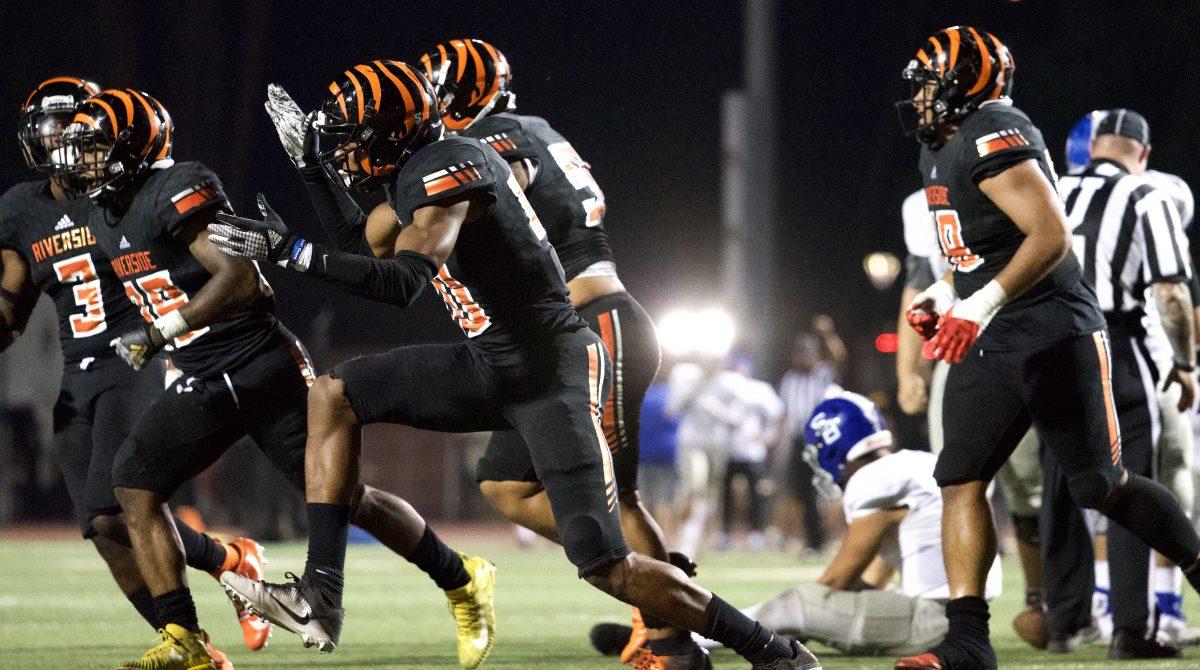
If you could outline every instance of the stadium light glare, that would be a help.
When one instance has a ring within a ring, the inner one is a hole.
[[[669,311],[659,320],[657,328],[660,342],[664,350],[673,355],[699,355],[717,357],[727,355],[733,344],[736,333],[733,319],[727,311],[717,306],[699,309],[689,308],[680,308]]]
[[[881,290],[887,289],[894,283],[900,272],[901,266],[899,259],[894,255],[888,252],[874,252],[867,255],[863,261],[864,271],[875,288]]]

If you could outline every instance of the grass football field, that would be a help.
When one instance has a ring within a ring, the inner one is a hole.
[[[154,640],[151,632],[119,595],[100,560],[88,544],[75,540],[29,540],[0,537],[0,669],[15,670],[110,668],[141,653]],[[253,653],[244,649],[232,609],[214,579],[191,571],[190,576],[202,623],[239,668],[457,668],[452,625],[443,596],[420,571],[380,547],[354,545],[348,555],[346,605],[348,613],[339,649],[328,657],[303,648],[295,636],[278,630],[267,649]],[[498,565],[497,644],[485,668],[597,669],[618,667],[615,659],[601,657],[590,648],[586,634],[595,621],[624,621],[628,611],[578,580],[562,553],[548,546],[524,552],[503,541],[473,542],[469,536],[452,536],[453,545],[491,557]],[[821,567],[818,559],[800,561],[786,554],[706,554],[701,561],[701,582],[735,604],[746,605],[771,596],[797,581],[814,579]],[[1005,561],[1005,596],[993,606],[993,632],[1002,668],[1017,670],[1097,668],[1106,663],[1102,647],[1087,647],[1069,656],[1055,656],[1028,648],[1015,637],[1009,623],[1023,601],[1016,561]],[[304,552],[302,544],[268,546],[268,578],[281,580],[285,571],[302,571]],[[891,669],[891,658],[848,658],[814,645],[828,669]],[[1200,648],[1186,650],[1183,661],[1124,662],[1116,666],[1126,670],[1200,668]],[[716,668],[747,668],[747,664],[723,649],[714,654]],[[1192,621],[1200,621],[1197,597],[1187,598]]]

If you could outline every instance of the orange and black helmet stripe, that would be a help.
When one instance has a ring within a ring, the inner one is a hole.
[[[496,103],[497,97],[508,92],[511,82],[511,72],[507,60],[499,49],[484,41],[476,39],[453,39],[439,45],[419,59],[425,74],[436,86],[439,100],[443,107],[442,114],[447,127],[453,130],[463,130],[480,116],[489,112]]]
[[[98,116],[106,117],[112,139],[116,140],[122,132],[130,128],[138,130],[143,136],[133,136],[131,148],[142,158],[148,158],[162,140],[163,150],[168,148],[169,128],[164,129],[155,107],[162,108],[160,104],[135,89],[106,89],[88,99],[81,110],[75,116],[72,122],[86,125],[96,130],[103,130],[104,119]],[[155,155],[165,157],[161,148]]]
[[[32,104],[34,99],[48,86],[56,84],[65,84],[76,87],[80,94],[81,98],[87,98],[100,92],[100,87],[93,82],[76,77],[68,76],[56,76],[48,79],[40,83],[29,95],[22,106],[23,110],[28,108]]]

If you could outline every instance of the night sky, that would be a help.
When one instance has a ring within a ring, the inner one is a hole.
[[[218,171],[236,208],[249,212],[255,191],[263,191],[294,228],[313,235],[318,229],[305,195],[261,107],[268,81],[281,82],[306,109],[315,106],[327,83],[342,69],[369,58],[412,59],[439,41],[459,37],[485,38],[505,52],[513,66],[520,111],[546,117],[589,161],[608,199],[606,219],[621,275],[633,294],[656,316],[680,301],[707,301],[719,268],[719,106],[721,93],[741,83],[741,3],[735,2],[344,2],[320,13],[296,8],[309,4],[241,0],[204,2],[6,3],[0,9],[4,72],[0,94],[15,136],[18,105],[36,83],[52,75],[74,74],[146,90],[164,102],[176,121],[176,159],[201,161]],[[779,0],[778,106],[779,226],[778,233],[780,343],[818,311],[831,313],[851,341],[868,341],[895,312],[898,293],[871,289],[860,267],[863,254],[877,249],[902,253],[899,202],[918,185],[915,142],[901,136],[892,103],[907,91],[897,75],[927,35],[949,25],[966,22],[994,33],[1010,47],[1017,63],[1014,98],[1042,130],[1058,163],[1068,128],[1090,108],[1125,106],[1139,110],[1151,121],[1154,165],[1199,185],[1200,94],[1200,9],[1191,3],[1037,2],[816,2]],[[319,309],[332,309],[332,345],[343,350],[451,338],[454,331],[441,306],[428,294],[410,313],[348,297],[304,278],[271,271],[282,316],[291,329],[326,349],[312,326]],[[0,149],[0,187],[28,178],[14,139]]]

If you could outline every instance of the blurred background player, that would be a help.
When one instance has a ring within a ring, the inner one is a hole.
[[[920,168],[940,244],[954,271],[915,298],[909,323],[931,341],[931,354],[951,363],[942,415],[945,443],[934,473],[943,493],[943,539],[951,598],[946,607],[949,628],[945,640],[928,652],[898,660],[897,669],[995,668],[997,661],[989,639],[984,584],[996,547],[995,530],[986,494],[987,485],[1033,421],[1045,448],[1053,452],[1063,469],[1072,498],[1081,506],[1098,509],[1183,566],[1195,586],[1200,583],[1200,538],[1165,487],[1125,470],[1120,463],[1121,440],[1112,396],[1108,344],[1098,303],[1070,249],[1067,222],[1039,130],[1010,101],[1013,59],[999,39],[968,26],[954,26],[929,37],[902,73],[912,86],[912,98],[897,103],[912,132],[922,144]]]
[[[164,503],[179,486],[209,466],[236,440],[247,434],[297,488],[303,488],[307,394],[315,374],[301,343],[275,318],[273,294],[253,263],[228,257],[215,249],[206,227],[217,211],[230,209],[218,177],[199,162],[176,163],[172,157],[173,126],[159,101],[134,89],[108,89],[81,103],[63,136],[67,162],[56,167],[69,193],[91,197],[100,206],[91,208],[87,219],[97,242],[146,321],[114,334],[109,346],[136,371],[169,345],[182,377],[150,405],[117,450],[112,483],[126,517],[137,564],[151,594],[163,641],[123,667],[144,669],[203,668],[212,662],[183,570],[178,532],[164,512]],[[402,500],[363,486],[356,494],[355,522],[427,572],[444,589],[460,588],[469,582],[461,559],[437,540],[422,518]],[[228,571],[247,579],[262,578]]]
[[[1162,420],[1160,434],[1155,446],[1154,477],[1177,496],[1183,509],[1194,516],[1196,482],[1193,475],[1194,441],[1191,424],[1195,411],[1179,411],[1180,391],[1177,386],[1159,383],[1157,397]],[[1183,586],[1182,573],[1162,556],[1156,554],[1151,587],[1154,593],[1155,627],[1161,635],[1179,646],[1200,643],[1200,632],[1188,626],[1182,610]],[[1104,520],[1089,517],[1095,537],[1095,592],[1092,615],[1096,621],[1101,642],[1111,643],[1113,613],[1109,590],[1110,581]],[[1091,161],[1091,148],[1097,129],[1109,112],[1103,109],[1087,113],[1068,134],[1065,153],[1069,174],[1074,175],[1083,171]],[[1194,217],[1194,196],[1185,181],[1178,176],[1147,168],[1141,175],[1167,193],[1184,231],[1188,230]],[[1148,356],[1160,370],[1170,369],[1174,354],[1158,316],[1157,300],[1148,295],[1145,303],[1147,335],[1144,339]],[[1200,277],[1193,270],[1188,285],[1194,315],[1200,323]],[[1193,267],[1187,238],[1185,234],[1182,239],[1188,264]]]
[[[18,136],[27,165],[40,179],[16,185],[0,196],[0,260],[4,269],[0,285],[0,349],[8,347],[23,330],[40,290],[54,301],[64,362],[60,394],[54,412],[56,454],[84,536],[92,541],[127,599],[155,630],[163,627],[134,558],[122,511],[112,490],[112,471],[117,450],[141,414],[164,389],[162,360],[155,360],[150,371],[135,375],[107,345],[113,334],[135,327],[142,321],[89,228],[89,216],[96,207],[88,198],[71,196],[53,170],[62,159],[62,134],[80,103],[100,91],[94,82],[62,75],[41,83],[24,101]],[[252,539],[238,538],[226,545],[174,518],[188,565],[216,576],[223,570],[238,570],[250,576],[261,576],[262,550]],[[271,626],[236,605],[246,645],[254,651],[266,645]]]
[[[785,473],[775,504],[776,523],[785,538],[800,536],[806,553],[821,553],[827,541],[827,524],[823,514],[824,505],[812,485],[813,470],[803,458],[803,442],[804,426],[814,407],[830,393],[839,390],[847,352],[831,317],[821,314],[813,319],[810,332],[801,333],[793,341],[787,368],[779,383],[778,393],[784,404],[785,411],[779,447],[773,460],[774,470]]]
[[[902,411],[911,415],[926,413],[930,448],[934,455],[941,453],[944,443],[941,415],[949,363],[931,361],[921,354],[923,342],[920,335],[907,325],[906,314],[915,297],[949,271],[950,266],[941,252],[924,190],[917,190],[904,200],[901,211],[907,255],[905,264],[906,276],[900,304],[896,361],[898,403]],[[1011,520],[1018,556],[1025,582],[1025,607],[1013,620],[1014,629],[1025,641],[1038,648],[1044,648],[1048,642],[1043,618],[1043,561],[1039,522],[1043,486],[1036,432],[1030,428],[997,474],[996,479]]]
[[[753,361],[747,357],[738,355],[734,359],[730,369],[741,377],[736,404],[733,408],[740,416],[735,419],[735,427],[728,435],[729,441],[725,450],[727,462],[721,487],[723,532],[718,541],[718,549],[732,549],[739,507],[736,493],[738,488],[744,491],[746,500],[744,518],[748,527],[745,543],[750,551],[762,551],[765,547],[765,531],[774,481],[767,469],[769,445],[778,443],[784,409],[782,402],[771,385],[753,377]]]

